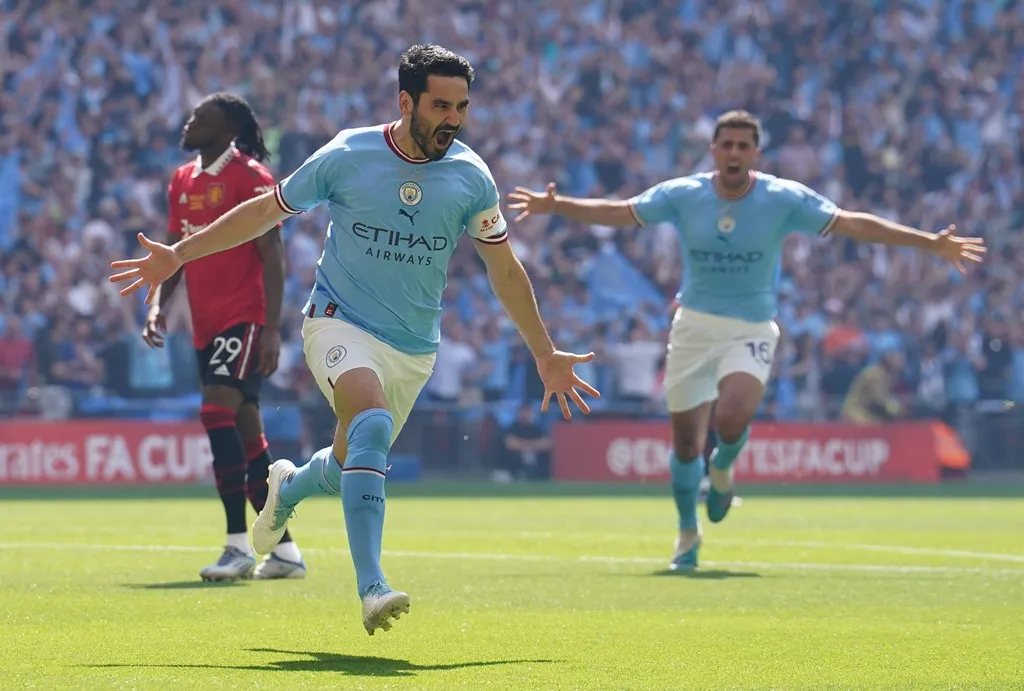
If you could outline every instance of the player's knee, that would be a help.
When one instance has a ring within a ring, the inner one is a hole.
[[[219,429],[233,427],[236,425],[236,411],[232,408],[214,403],[209,403],[204,401],[200,410],[200,420],[207,432]]]
[[[394,423],[391,413],[384,409],[368,409],[354,417],[347,430],[347,442],[350,447],[366,450],[374,450],[386,453],[390,448],[394,427]]]
[[[721,406],[716,411],[714,429],[720,443],[733,444],[740,440],[750,422],[749,414],[744,410]]]
[[[237,415],[238,412],[243,403],[244,398],[242,394],[239,390],[227,386],[215,385],[208,385],[203,387],[202,396],[203,402],[203,406],[210,405],[230,409]]]
[[[703,457],[704,447],[704,440],[693,437],[677,438],[674,442],[674,450],[676,458],[679,462],[686,462]]]

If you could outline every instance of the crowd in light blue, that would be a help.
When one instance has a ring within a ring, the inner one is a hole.
[[[611,0],[465,3],[441,14],[398,0],[366,3],[302,0],[208,3],[101,0],[85,21],[53,4],[0,0],[0,114],[0,343],[32,339],[36,357],[4,382],[6,397],[23,406],[32,387],[48,383],[74,390],[78,413],[141,410],[158,417],[195,403],[194,365],[187,334],[177,334],[163,351],[150,351],[139,342],[142,305],[119,299],[103,282],[108,260],[130,250],[138,229],[160,236],[165,225],[165,184],[183,157],[176,144],[185,116],[202,95],[221,88],[237,91],[254,103],[266,131],[275,174],[282,178],[339,129],[395,118],[395,61],[412,38],[439,42],[467,55],[479,70],[465,139],[488,162],[502,194],[520,184],[538,188],[554,179],[570,195],[629,197],[664,179],[709,169],[706,149],[714,118],[731,107],[746,107],[763,117],[765,171],[797,179],[847,208],[866,210],[931,230],[955,221],[964,233],[983,234],[992,248],[987,267],[966,277],[911,253],[799,239],[786,251],[779,319],[786,335],[765,414],[785,419],[815,417],[842,393],[857,370],[895,348],[907,356],[903,389],[909,398],[961,405],[992,397],[1024,401],[1024,239],[1024,4],[927,0],[840,3]],[[535,280],[543,312],[562,348],[606,351],[629,338],[662,340],[682,268],[663,228],[617,232],[544,218],[513,226],[513,242]],[[530,391],[530,370],[469,246],[454,256],[446,301],[462,337],[488,366],[466,373],[466,387],[508,391],[513,400]],[[322,242],[325,214],[317,212],[287,222],[288,305],[302,304]],[[269,394],[301,398],[311,389],[300,356],[297,309],[285,319],[286,358]],[[1000,392],[981,385],[980,347],[1000,322],[1010,325],[1004,339],[1014,355]],[[604,355],[584,372],[608,393],[599,405],[616,406],[617,363]],[[830,351],[828,335],[840,324],[861,334],[853,349]]]

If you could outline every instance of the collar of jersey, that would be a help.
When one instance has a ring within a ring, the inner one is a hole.
[[[201,155],[196,158],[195,165],[191,177],[197,178],[204,173],[214,176],[219,175],[238,151],[233,142],[226,150],[205,169],[202,168],[202,164]]]
[[[429,158],[414,158],[410,157],[401,151],[394,139],[392,131],[397,125],[397,121],[384,125],[383,130],[384,137],[387,144],[394,154],[407,163],[416,164],[423,164],[431,162]]]
[[[712,186],[715,193],[719,198],[728,201],[736,201],[744,198],[753,190],[757,180],[756,174],[752,169],[749,173],[749,183],[742,193],[736,196],[727,196],[719,187],[717,181],[719,176],[716,171],[712,177]]]

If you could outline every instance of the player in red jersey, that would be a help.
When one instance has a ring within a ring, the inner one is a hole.
[[[191,263],[184,269],[203,393],[201,418],[210,440],[216,484],[227,518],[227,541],[219,561],[201,570],[202,580],[234,580],[240,578],[302,578],[306,572],[304,561],[289,535],[257,568],[247,535],[246,497],[258,513],[265,505],[270,456],[258,404],[261,379],[276,371],[280,349],[279,333],[284,281],[284,257],[279,227],[253,241]],[[199,152],[198,158],[176,169],[169,186],[168,240],[173,243],[206,227],[232,208],[273,188],[274,178],[261,162],[269,157],[256,116],[246,100],[228,93],[213,93],[194,109],[184,128],[181,143],[183,150]],[[165,307],[184,273],[180,270],[159,287],[143,331],[143,340],[152,347],[164,346]]]

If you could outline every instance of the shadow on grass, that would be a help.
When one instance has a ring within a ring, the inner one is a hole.
[[[136,590],[179,590],[210,589],[236,587],[241,587],[247,584],[241,581],[212,581],[191,580],[187,581],[180,581],[149,583],[131,583],[121,584],[124,588]]]
[[[668,569],[661,569],[651,573],[650,576],[663,577],[667,577],[698,580],[724,580],[742,578],[760,578],[761,574],[754,572],[749,572],[733,571],[718,569],[700,569],[689,571],[675,571]]]
[[[525,664],[554,663],[551,659],[474,661],[458,663],[419,665],[405,660],[370,656],[358,656],[333,653],[296,651],[261,648],[254,648],[247,652],[303,657],[307,659],[285,659],[262,664],[240,665],[190,664],[108,664],[82,665],[89,668],[170,668],[193,669],[218,669],[256,671],[306,672],[336,672],[352,676],[381,677],[409,677],[421,672],[439,671],[513,664]]]

